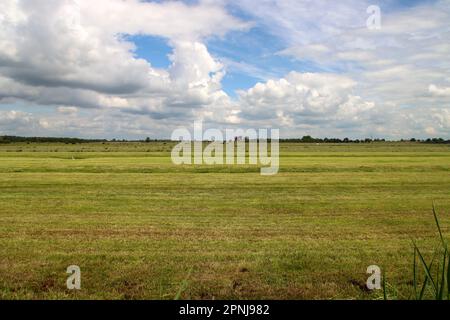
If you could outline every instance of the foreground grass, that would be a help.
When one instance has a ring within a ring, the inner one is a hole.
[[[448,234],[450,201],[450,147],[443,145],[399,144],[331,145],[285,144],[281,146],[282,154],[280,175],[262,178],[257,167],[175,167],[168,156],[172,145],[159,143],[117,143],[72,145],[23,144],[0,146],[0,298],[7,299],[74,299],[171,299],[175,297],[199,299],[311,299],[371,299],[383,297],[381,292],[367,292],[365,286],[367,265],[377,264],[389,275],[389,281],[398,291],[399,299],[411,296],[411,238],[415,239],[425,257],[431,254],[437,243],[434,222],[430,209],[434,200],[439,211],[443,234]],[[75,292],[65,289],[67,265],[78,264],[82,271],[82,291]]]

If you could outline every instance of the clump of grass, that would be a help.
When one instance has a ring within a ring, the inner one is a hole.
[[[191,267],[186,277],[182,282],[178,291],[175,297],[174,296],[174,300],[180,300],[181,297],[184,291],[188,288],[189,284],[189,279],[193,271],[193,268]]]
[[[440,245],[434,252],[431,260],[427,262],[415,241],[413,241],[414,252],[413,261],[413,280],[414,298],[417,300],[431,299],[436,300],[450,300],[450,254],[449,254],[447,241],[444,239],[439,221],[434,204],[433,207],[433,213],[440,239]],[[388,290],[385,277],[383,277],[383,283],[384,299],[388,300]]]

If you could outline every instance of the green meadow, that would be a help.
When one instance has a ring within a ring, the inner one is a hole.
[[[383,292],[366,290],[367,266],[378,265],[385,272],[391,298],[407,299],[412,296],[413,239],[428,258],[439,242],[431,207],[435,202],[444,235],[450,235],[450,146],[412,143],[328,144],[281,144],[280,173],[274,176],[261,176],[257,166],[174,166],[170,160],[171,143],[116,143],[61,144],[29,143],[0,145],[0,299],[173,299],[178,296],[183,299],[382,299]],[[66,268],[77,264],[81,269],[81,291],[66,289]]]

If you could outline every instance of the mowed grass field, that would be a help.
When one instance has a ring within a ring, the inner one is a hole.
[[[380,291],[369,292],[364,288],[368,275],[365,271],[369,265],[379,265],[386,274],[392,298],[407,299],[412,292],[412,238],[428,257],[439,242],[431,208],[434,200],[445,235],[450,235],[450,146],[411,143],[333,144],[281,144],[281,172],[275,176],[260,176],[258,166],[174,166],[170,160],[171,143],[17,144],[0,145],[0,299],[173,299],[179,291],[183,299],[377,299],[383,297]],[[66,287],[68,265],[81,266],[81,291],[69,291]]]

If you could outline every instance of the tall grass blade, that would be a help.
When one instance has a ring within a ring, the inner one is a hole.
[[[436,289],[435,296],[435,300],[439,300],[440,284],[440,261],[438,261],[436,271],[436,277],[433,279],[435,279]]]
[[[423,284],[422,287],[419,297],[418,301],[419,300],[422,300],[425,292],[426,287],[428,283],[428,277],[426,276]]]
[[[188,273],[186,277],[182,282],[180,287],[174,299],[175,300],[180,300],[182,294],[187,288],[189,282],[188,282],[190,277],[193,270],[193,268],[191,268]]]
[[[437,296],[438,291],[435,283],[432,276],[430,271],[433,261],[431,262],[430,267],[428,267],[419,249],[415,243],[416,242],[413,242],[415,247],[416,248],[419,259],[421,262],[426,274],[426,276],[430,281],[432,285],[435,295]],[[434,261],[434,258],[433,259]]]
[[[414,248],[414,252],[413,269],[413,285],[414,289],[415,299],[418,300],[417,283],[417,270],[416,272],[417,253],[416,248]]]
[[[448,256],[447,273],[447,297],[450,301],[450,253]]]
[[[433,213],[434,217],[438,230],[440,238],[444,251],[442,270],[441,278],[440,291],[439,289],[438,299],[441,300],[444,298],[445,283],[446,281],[445,282],[446,275],[447,277],[447,298],[448,296],[448,292],[450,288],[449,285],[450,285],[449,278],[449,268],[447,271],[447,275],[445,273],[446,265],[446,261],[448,253],[448,246],[443,236],[438,217],[436,211],[434,203],[433,204]],[[450,261],[449,259],[449,263],[450,265]]]
[[[438,230],[442,244],[444,248],[447,248],[447,244],[445,240],[444,239],[441,229],[438,217],[436,212],[434,202],[433,204],[433,213],[434,217]]]
[[[439,290],[438,300],[443,300],[444,296],[445,282],[445,270],[447,255],[447,249],[446,247],[444,252],[443,259],[442,271],[441,278],[441,282]]]

